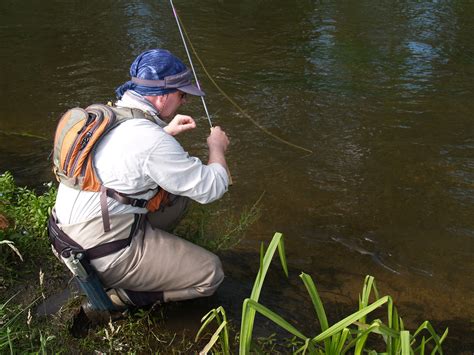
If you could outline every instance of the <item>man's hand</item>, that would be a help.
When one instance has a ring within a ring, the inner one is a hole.
[[[226,151],[228,146],[230,142],[229,139],[226,134],[221,128],[220,126],[216,126],[211,128],[211,132],[208,138],[207,139],[207,143],[210,150],[218,150],[222,152],[223,153]]]
[[[179,134],[188,130],[194,129],[196,126],[194,119],[190,116],[185,115],[177,114],[171,121],[164,129],[167,133],[173,136],[175,136]]]
[[[209,148],[209,157],[208,164],[215,163],[220,163],[223,167],[227,169],[227,165],[225,159],[225,152],[230,142],[225,132],[218,126],[211,128],[211,133],[207,139],[207,143]]]

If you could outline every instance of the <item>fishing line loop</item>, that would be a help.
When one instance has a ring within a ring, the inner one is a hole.
[[[249,120],[258,128],[262,131],[276,140],[282,143],[297,149],[313,154],[313,151],[309,149],[293,143],[278,136],[271,132],[266,128],[261,125],[248,114],[228,95],[224,91],[211,76],[192,43],[184,25],[181,19],[177,14],[176,10],[173,5],[172,0],[169,1],[172,7],[180,32],[193,72],[194,73],[197,85],[199,86],[196,75],[186,43],[183,36],[183,32],[195,57],[198,61],[206,75],[219,92],[243,115]],[[212,128],[212,124],[203,97],[201,97],[203,102],[208,119]]]

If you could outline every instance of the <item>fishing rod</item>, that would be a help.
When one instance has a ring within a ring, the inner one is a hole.
[[[186,43],[177,13],[172,0],[169,0],[173,13],[179,32],[189,61],[194,77],[197,86],[200,91],[201,87],[195,70],[191,56]],[[209,114],[207,106],[205,101],[204,96],[200,96],[203,105],[207,118],[209,124],[211,129],[214,127]],[[227,172],[229,179],[229,185],[233,185],[232,177],[227,166]]]
[[[181,38],[188,58],[198,89],[201,90],[201,89],[193,63],[192,59],[185,40],[181,27],[178,17],[177,13],[172,0],[170,0],[170,4],[176,21]],[[213,128],[213,126],[207,107],[204,97],[205,96],[200,96],[210,127],[211,128]]]

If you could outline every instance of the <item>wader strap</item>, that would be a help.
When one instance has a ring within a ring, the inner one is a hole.
[[[130,205],[133,207],[146,208],[148,201],[149,200],[144,199],[140,199],[129,197],[112,189],[105,188],[106,190],[106,195],[114,199],[120,203],[128,205]],[[149,191],[150,190],[146,190],[145,192]]]
[[[100,195],[100,202],[102,218],[103,220],[104,232],[110,231],[110,220],[108,208],[107,203],[107,197],[112,198],[122,204],[129,205],[133,207],[146,208],[148,200],[144,199],[138,199],[126,196],[112,189],[107,188],[101,184]]]
[[[133,237],[139,229],[141,229],[145,220],[145,214],[135,214],[135,219],[132,225],[131,231],[128,238],[105,243],[88,249],[84,249],[63,231],[58,226],[53,213],[50,217],[48,222],[48,226],[50,241],[54,248],[61,256],[66,257],[70,256],[71,252],[83,252],[89,260],[93,260],[99,258],[115,253],[129,246]]]
[[[107,189],[105,186],[101,185],[100,192],[100,202],[102,218],[103,222],[104,232],[109,232],[110,230],[110,218],[107,203]]]
[[[83,248],[60,229],[55,220],[54,212],[49,216],[48,225],[49,238],[50,242],[59,255],[63,257],[68,258],[73,250],[76,251],[83,251]]]

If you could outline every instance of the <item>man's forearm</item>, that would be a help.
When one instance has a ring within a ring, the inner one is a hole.
[[[209,151],[209,155],[208,164],[217,163],[221,164],[227,171],[227,164],[225,159],[225,155],[222,149],[216,148],[210,148]]]

